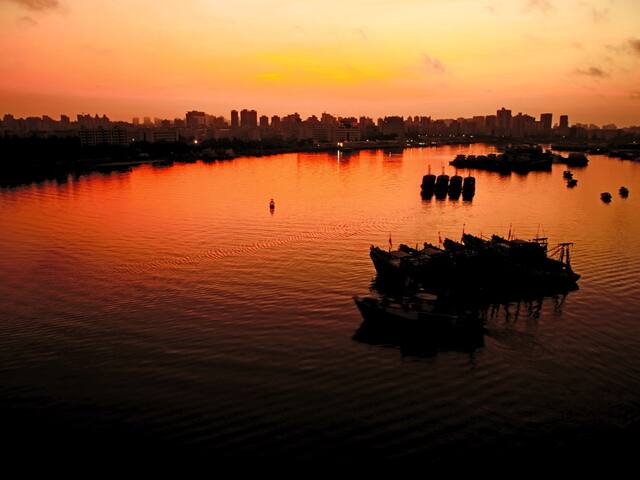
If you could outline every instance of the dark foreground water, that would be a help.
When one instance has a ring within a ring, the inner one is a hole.
[[[538,462],[623,456],[634,443],[640,421],[640,165],[592,155],[589,167],[575,170],[578,188],[566,189],[560,165],[553,172],[506,176],[476,171],[478,189],[474,202],[421,200],[418,185],[429,166],[438,174],[457,153],[489,152],[492,147],[480,146],[406,150],[402,153],[363,152],[345,156],[307,154],[238,159],[224,163],[139,168],[130,173],[97,174],[0,191],[0,403],[4,435],[14,452],[76,452],[133,455],[163,452],[221,457],[306,458],[349,461],[412,457],[428,463],[471,458]],[[467,233],[507,235],[510,224],[518,237],[549,236],[551,242],[574,241],[573,266],[582,275],[580,290],[561,298],[499,308],[489,321],[482,345],[472,351],[441,351],[418,355],[382,338],[353,340],[362,320],[350,296],[367,293],[375,272],[368,257],[369,244],[416,243],[460,236],[464,223]],[[615,194],[612,204],[603,204],[598,195],[607,189]],[[621,184],[632,189],[626,201],[616,193]],[[278,204],[272,215],[267,206],[271,196]]]

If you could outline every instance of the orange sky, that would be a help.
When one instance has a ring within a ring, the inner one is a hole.
[[[343,115],[424,114],[442,118],[491,113],[502,105],[535,115],[547,111],[569,114],[572,122],[640,124],[640,2],[636,0],[247,0],[191,0],[169,1],[141,0],[0,0],[0,114],[9,112],[19,116],[85,112],[106,114],[113,119],[129,119],[133,116],[176,117],[193,108],[227,116],[231,108],[254,108],[268,115],[296,111],[305,115],[326,111]]]

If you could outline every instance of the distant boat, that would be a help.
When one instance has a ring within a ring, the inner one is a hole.
[[[384,298],[380,299],[370,296],[364,297],[356,296],[352,297],[364,319],[372,323],[385,324],[392,324],[412,328],[416,332],[420,331],[431,334],[440,333],[457,333],[475,331],[483,331],[484,326],[480,318],[469,310],[457,312],[440,309],[435,300],[417,295],[403,303]]]
[[[577,186],[578,180],[572,178],[567,181],[567,187],[573,188],[573,187]]]
[[[619,193],[621,197],[626,198],[629,196],[629,191],[626,187],[622,186],[619,190]]]
[[[563,178],[567,179],[569,180],[573,178],[573,173],[571,171],[567,170],[566,169],[563,173]]]
[[[569,166],[579,167],[588,165],[588,158],[584,153],[580,152],[571,152],[565,162]]]
[[[612,198],[612,197],[611,193],[607,192],[603,192],[602,194],[601,192],[601,198],[603,202],[607,203],[611,202]]]
[[[276,209],[275,208],[275,202],[272,198],[269,203],[269,208],[272,210]]]

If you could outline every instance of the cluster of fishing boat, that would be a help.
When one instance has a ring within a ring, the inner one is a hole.
[[[462,194],[463,199],[468,201],[474,198],[476,186],[475,177],[471,176],[463,177],[457,174],[450,177],[444,173],[437,176],[429,173],[423,177],[421,187],[421,194],[423,198],[428,199],[435,195],[436,199],[443,199],[448,195],[451,200],[458,200]]]
[[[570,243],[561,243],[550,250],[546,238],[536,238],[532,240],[508,239],[495,235],[488,239],[464,233],[460,242],[445,238],[442,248],[426,243],[420,250],[401,244],[398,250],[388,251],[372,245],[370,255],[379,278],[383,282],[406,288],[411,286],[428,288],[446,292],[455,290],[481,294],[509,294],[513,295],[524,294],[531,291],[552,293],[558,290],[575,288],[579,276],[573,272],[570,262]]]
[[[606,203],[610,203],[612,200],[613,195],[609,192],[605,192],[601,193],[601,200]],[[629,196],[629,190],[626,186],[621,186],[618,191],[621,198],[626,198]]]
[[[377,274],[371,295],[365,297],[355,296],[354,300],[366,323],[396,329],[410,329],[409,335],[421,334],[450,341],[475,339],[484,329],[483,312],[491,305],[561,294],[576,289],[579,275],[572,270],[570,259],[570,243],[561,243],[550,248],[547,238],[536,238],[530,241],[493,236],[485,238],[463,233],[461,242],[445,239],[441,247],[426,243],[420,249],[401,244],[397,250],[387,250],[374,246],[370,247],[370,256]]]
[[[577,186],[578,180],[574,178],[573,173],[569,170],[565,170],[563,173],[563,177],[567,182],[567,187],[572,188],[576,186]]]
[[[588,159],[584,153],[578,152],[570,153],[567,158],[547,150],[538,145],[507,146],[503,153],[483,155],[457,155],[450,165],[459,168],[475,169],[508,173],[514,172],[521,173],[527,173],[533,171],[546,171],[551,170],[553,163],[562,163],[576,167],[588,165]]]

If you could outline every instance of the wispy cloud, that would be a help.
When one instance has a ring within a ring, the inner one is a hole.
[[[629,54],[640,55],[640,38],[630,38],[622,44],[614,45],[606,45],[605,47],[612,52],[619,54]]]
[[[592,21],[593,19],[594,23],[602,23],[608,20],[610,11],[608,8],[598,9],[594,7],[591,10]]]
[[[368,37],[365,31],[361,28],[357,28],[356,31],[356,32],[363,40],[367,41],[368,39]]]
[[[553,7],[552,3],[548,0],[526,0],[524,7],[524,10],[529,12],[533,11],[537,11],[542,13],[546,15],[552,11]]]
[[[38,11],[51,10],[60,8],[60,2],[57,0],[1,0],[1,1],[14,3],[32,11]]]
[[[610,76],[609,73],[598,67],[593,66],[585,69],[577,69],[576,72],[577,74],[587,76],[594,78],[605,78]]]
[[[426,67],[428,71],[436,73],[441,74],[445,73],[446,69],[443,63],[439,59],[435,58],[423,53],[422,56],[423,62]]]
[[[18,24],[24,26],[37,26],[38,22],[34,19],[31,17],[27,16],[23,16],[19,18],[18,17],[17,22]]]

